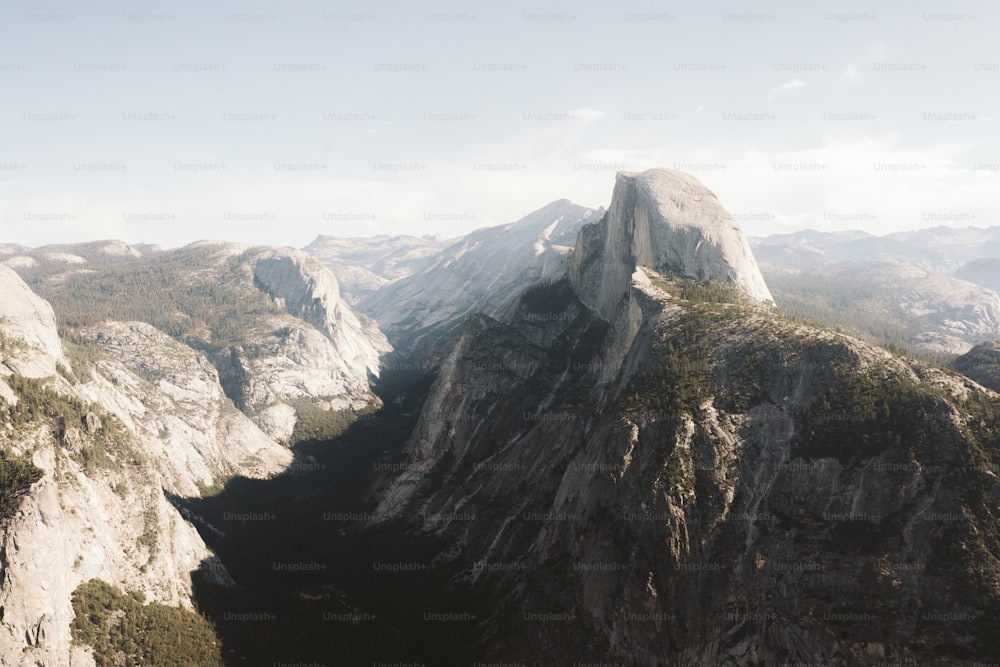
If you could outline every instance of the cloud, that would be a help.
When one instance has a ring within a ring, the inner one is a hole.
[[[808,84],[799,79],[792,79],[779,85],[772,90],[769,96],[783,93],[792,90],[804,87]]]
[[[586,122],[592,122],[600,120],[604,118],[605,114],[603,111],[590,109],[578,109],[576,110],[569,110],[567,113],[574,118]]]

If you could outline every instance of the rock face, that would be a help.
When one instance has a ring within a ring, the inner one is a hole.
[[[692,303],[653,285],[634,284],[642,322],[618,372],[607,382],[603,370],[613,331],[560,284],[522,300],[545,299],[567,317],[542,324],[518,317],[506,324],[480,317],[470,322],[434,385],[399,469],[379,494],[381,517],[405,522],[417,533],[438,536],[443,547],[429,562],[459,571],[452,584],[489,600],[496,611],[479,625],[485,639],[483,662],[582,659],[629,665],[672,664],[743,665],[780,664],[867,665],[875,654],[893,663],[941,665],[1000,654],[986,627],[1000,619],[1000,587],[993,576],[1000,537],[992,504],[1000,489],[988,458],[1000,453],[992,429],[976,427],[963,398],[977,391],[966,381],[926,367],[911,366],[853,339],[778,321],[765,310]],[[991,443],[980,456],[978,438]]]
[[[386,285],[370,298],[359,303],[359,308],[376,319],[394,345],[410,351],[423,340],[431,341],[473,313],[499,317],[515,302],[518,294],[530,284],[549,278],[564,269],[564,262],[582,225],[600,217],[601,212],[576,205],[566,199],[552,203],[513,223],[477,230],[453,242],[433,256],[431,264],[419,272]]]
[[[123,589],[144,592],[148,600],[190,607],[191,572],[208,562],[212,579],[228,581],[228,574],[215,561],[192,522],[199,518],[183,515],[171,496],[200,496],[202,488],[222,484],[229,476],[266,477],[286,469],[293,454],[259,429],[247,416],[235,409],[223,391],[216,369],[205,356],[143,322],[109,322],[79,330],[77,344],[91,351],[85,377],[70,370],[49,304],[33,294],[16,274],[0,266],[0,306],[7,317],[0,323],[2,366],[8,381],[0,383],[0,446],[30,457],[43,472],[0,535],[0,665],[93,665],[89,651],[70,645],[71,593],[81,583],[97,577]],[[74,418],[40,411],[36,420],[13,427],[4,405],[38,397],[18,397],[10,373],[42,379],[47,392],[79,401],[84,406]],[[202,525],[202,529],[223,531],[225,527]]]
[[[317,261],[295,249],[250,250],[245,257],[256,286],[270,296],[288,316],[266,318],[267,325],[246,337],[246,343],[238,348],[217,351],[213,356],[228,385],[235,388],[238,405],[254,418],[270,435],[286,441],[292,434],[296,421],[295,410],[290,407],[291,401],[304,399],[326,410],[360,408],[373,401],[368,379],[379,375],[381,356],[393,350],[375,323],[364,315],[354,312],[341,300],[336,278]]]
[[[998,396],[950,373],[904,360],[846,336],[792,323],[777,315],[751,276],[737,282],[725,262],[700,263],[694,232],[676,232],[684,254],[655,242],[643,201],[649,197],[636,177],[623,175],[606,221],[583,230],[569,277],[527,289],[508,318],[471,317],[444,361],[401,459],[376,489],[378,526],[405,525],[415,534],[436,537],[441,547],[427,558],[428,570],[452,572],[452,586],[491,603],[488,617],[479,620],[484,662],[577,661],[625,664],[774,665],[960,664],[1000,659],[992,628],[1000,619],[1000,531],[995,512],[1000,489],[994,463],[1000,454]],[[726,278],[731,287],[712,290],[677,275]],[[672,276],[635,265],[672,269]]]
[[[298,251],[282,249],[261,251],[252,261],[254,279],[263,290],[281,303],[288,313],[310,324],[327,337],[333,345],[335,356],[342,361],[344,375],[366,379],[369,373],[377,377],[379,372],[379,356],[392,350],[375,324],[364,316],[354,313],[341,299],[336,277],[316,260]]]
[[[234,407],[223,391],[217,371],[205,356],[169,337],[148,324],[112,322],[83,331],[107,356],[97,363],[89,379],[75,390],[87,401],[104,407],[144,443],[144,451],[167,482],[164,488],[177,495],[199,496],[201,487],[212,486],[218,479],[238,474],[260,478],[281,470],[291,461],[291,452],[277,444]],[[84,418],[85,425],[99,425],[99,416],[89,413]]]
[[[0,265],[0,330],[6,343],[0,346],[0,376],[13,372],[29,377],[45,377],[55,374],[58,364],[69,366],[64,357],[57,331],[55,315],[50,305],[34,294],[13,269]]]
[[[152,468],[123,465],[121,471],[95,478],[85,473],[77,457],[63,455],[52,446],[50,434],[39,433],[18,443],[22,448],[34,449],[33,460],[45,473],[43,479],[35,484],[16,517],[0,534],[0,606],[5,610],[0,625],[0,664],[7,666],[29,666],[94,665],[88,651],[71,645],[70,624],[74,616],[70,595],[79,584],[96,577],[128,590],[144,591],[148,599],[172,605],[190,606],[190,572],[211,555],[194,526],[186,521],[168,501],[158,485],[166,481]]]
[[[583,227],[577,241],[570,276],[581,300],[606,318],[612,318],[614,308],[629,288],[634,271],[640,266],[703,280],[713,278],[734,284],[754,299],[770,302],[772,299],[745,237],[730,214],[724,209],[714,194],[692,176],[675,170],[656,169],[638,173],[620,172],[617,176],[611,206],[602,221]]]

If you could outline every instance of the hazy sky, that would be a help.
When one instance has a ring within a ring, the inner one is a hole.
[[[83,3],[6,0],[0,8],[0,241],[28,244],[108,238],[176,245],[203,237],[302,246],[321,233],[341,236],[438,233],[450,237],[484,225],[508,222],[557,198],[595,207],[608,204],[616,170],[673,167],[692,172],[713,189],[752,235],[803,228],[863,228],[876,234],[937,225],[1000,225],[1000,148],[997,137],[1000,78],[1000,5],[994,2],[573,2],[557,3],[483,2]]]

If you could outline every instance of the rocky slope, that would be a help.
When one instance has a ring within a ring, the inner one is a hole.
[[[58,365],[67,366],[56,327],[56,318],[51,306],[32,292],[13,270],[0,264],[0,324],[5,338],[9,339],[11,354],[5,355],[0,374],[7,375],[14,373],[33,378],[55,375]]]
[[[368,384],[370,376],[378,377],[380,367],[380,356],[392,350],[376,323],[350,309],[340,298],[336,278],[317,261],[297,251],[283,249],[258,251],[248,259],[255,284],[274,299],[290,317],[279,317],[273,321],[273,334],[262,343],[253,340],[250,346],[259,346],[251,355],[241,358],[242,375],[248,379],[248,386],[244,389],[247,405],[265,415],[262,425],[272,433],[286,439],[291,436],[293,424],[289,421],[282,425],[280,414],[288,413],[289,399],[309,398],[332,410],[363,407],[373,400]]]
[[[193,525],[176,509],[172,496],[195,496],[235,475],[263,478],[286,469],[292,453],[265,434],[234,406],[221,388],[217,372],[204,356],[144,323],[107,322],[80,330],[69,355],[59,337],[50,305],[34,295],[14,272],[0,267],[0,373],[4,374],[0,411],[0,444],[15,454],[28,456],[43,473],[0,533],[0,665],[94,665],[88,649],[71,645],[72,593],[82,583],[97,577],[125,590],[143,592],[149,600],[190,607],[191,572],[202,567],[217,581],[225,582],[229,576],[213,557]]]
[[[959,354],[966,352],[977,342],[1000,336],[1000,296],[988,288],[908,264],[892,261],[844,262],[815,267],[807,271],[765,273],[780,306],[802,317],[866,334],[877,340],[911,344],[915,348]]]
[[[1000,490],[994,463],[1000,453],[1000,397],[961,378],[898,357],[848,337],[786,321],[746,280],[699,282],[675,274],[693,272],[685,261],[659,262],[643,227],[615,210],[655,211],[659,201],[621,177],[608,215],[627,231],[593,228],[582,233],[577,255],[570,276],[528,289],[505,319],[471,317],[442,366],[401,460],[391,463],[378,489],[377,524],[437,538],[442,547],[421,566],[425,572],[454,571],[451,587],[491,601],[489,613],[476,619],[484,661],[569,661],[625,664],[774,665],[963,664],[1000,660],[992,629],[1000,619],[1000,536],[996,513]],[[610,276],[612,289],[580,276]],[[642,263],[677,272],[663,276]]]
[[[991,341],[977,345],[952,363],[952,368],[982,385],[1000,393],[1000,341]]]
[[[110,241],[80,245],[42,248],[23,255],[36,263],[19,269],[35,290],[51,301],[68,327],[84,327],[115,320],[142,321],[153,325],[209,358],[216,369],[223,387],[235,404],[271,436],[285,442],[293,436],[301,412],[310,406],[323,410],[360,409],[373,401],[368,378],[379,375],[379,357],[392,350],[374,322],[355,312],[340,298],[338,280],[316,260],[295,249],[262,248],[227,243],[199,242],[177,250],[141,253]],[[68,266],[54,258],[54,254],[79,256],[84,264]],[[157,291],[157,297],[149,299],[149,290]]]
[[[511,306],[519,292],[532,283],[546,279],[563,269],[562,264],[583,225],[600,217],[602,212],[582,207],[564,199],[552,203],[513,223],[477,230],[451,243],[434,255],[430,264],[418,272],[391,282],[369,298],[361,301],[357,307],[376,320],[394,346],[410,351],[424,343],[430,344],[445,331],[459,325],[469,314],[476,313],[498,316]]]
[[[990,258],[979,258],[963,265],[953,274],[955,278],[980,285],[1000,294],[1000,258],[994,257]]]
[[[382,287],[425,270],[432,265],[434,257],[450,243],[436,238],[382,235],[365,238],[345,238],[321,235],[302,250],[323,263],[337,276],[344,299],[353,307],[372,297]]]

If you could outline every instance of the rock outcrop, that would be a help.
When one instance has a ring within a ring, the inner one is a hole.
[[[69,366],[64,356],[58,334],[55,315],[50,305],[33,293],[13,269],[0,264],[0,346],[0,375],[6,375],[13,372],[28,377],[45,377],[55,374],[59,365]]]
[[[583,227],[577,241],[570,276],[580,300],[609,320],[622,297],[630,288],[633,273],[640,266],[701,280],[716,279],[734,284],[754,299],[770,303],[772,299],[745,237],[733,218],[722,206],[715,195],[690,174],[666,169],[655,169],[639,173],[618,172],[609,210],[600,222]]]
[[[374,322],[352,311],[341,299],[338,283],[334,275],[316,260],[298,251],[290,249],[271,249],[259,253],[251,260],[255,282],[283,306],[288,313],[310,324],[327,337],[333,345],[333,352],[342,363],[345,376],[366,379],[370,375],[377,377],[379,372],[379,357],[392,349]]]

